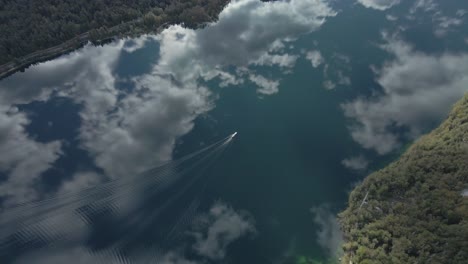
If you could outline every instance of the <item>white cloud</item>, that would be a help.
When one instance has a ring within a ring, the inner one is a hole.
[[[367,8],[371,8],[379,10],[385,10],[390,8],[400,3],[400,0],[358,0],[358,2]]]
[[[63,183],[58,192],[60,194],[64,194],[77,191],[82,190],[89,187],[94,186],[102,182],[101,178],[103,177],[95,172],[89,171],[85,171],[87,172],[79,172],[74,175],[73,175],[71,179],[64,182]]]
[[[331,212],[329,207],[326,205],[320,205],[322,206],[315,207],[310,210],[314,217],[313,219],[314,223],[320,228],[317,232],[317,241],[319,245],[323,248],[330,257],[335,257],[341,246],[343,242],[343,238],[338,221],[335,215]]]
[[[323,0],[301,0],[262,2],[258,0],[239,0],[230,2],[220,14],[217,22],[209,25],[203,29],[195,31],[177,26],[172,26],[161,33],[158,37],[161,43],[161,59],[157,67],[159,73],[173,75],[175,79],[184,82],[191,81],[200,76],[211,76],[210,72],[229,65],[241,67],[246,67],[250,65],[265,65],[270,66],[275,65],[285,68],[290,68],[294,66],[297,56],[284,53],[284,41],[296,38],[300,35],[316,30],[324,23],[326,18],[336,14]]]
[[[326,79],[322,84],[326,90],[332,90],[336,88],[337,86],[337,84],[347,86],[351,85],[351,80],[348,76],[344,75],[344,74],[341,70],[337,70],[333,75],[337,75],[335,77],[337,78],[337,82],[335,82],[330,79]],[[326,75],[326,78],[328,78],[328,75]],[[327,67],[325,68],[328,68],[328,64]]]
[[[199,30],[186,29],[177,25],[170,27],[154,38],[160,42],[160,58],[151,73],[131,80],[136,86],[133,91],[123,91],[116,88],[115,68],[123,51],[132,52],[143,47],[149,36],[130,41],[123,40],[101,47],[86,46],[82,49],[54,60],[31,67],[26,72],[13,75],[0,83],[0,102],[5,105],[24,104],[39,100],[46,101],[54,94],[70,98],[83,107],[80,113],[82,121],[79,138],[81,147],[87,151],[108,177],[122,177],[139,172],[171,158],[175,140],[192,129],[194,119],[213,107],[210,91],[198,84],[200,79],[208,80],[219,77],[222,86],[242,84],[246,79],[255,82],[260,88],[257,92],[270,95],[278,91],[279,81],[250,73],[248,67],[257,65],[290,68],[294,66],[298,56],[285,53],[285,43],[301,35],[318,29],[328,17],[336,15],[325,0],[300,0],[265,2],[257,0],[240,0],[229,3],[219,16],[219,20]],[[30,174],[43,172],[58,157],[59,142],[39,145],[26,137],[19,142],[32,149],[46,149],[45,153],[39,157],[44,165],[39,166],[34,170],[28,167]],[[92,174],[77,174],[71,182],[65,182],[64,191],[93,183]],[[23,180],[26,187],[32,178],[18,177],[17,181]],[[235,66],[234,72],[226,70],[229,66]]]
[[[410,10],[410,13],[413,14],[417,12],[419,10],[426,12],[436,11],[438,7],[438,4],[435,3],[434,0],[417,0],[414,4]]]
[[[250,63],[253,65],[264,66],[272,66],[276,65],[280,67],[287,68],[292,68],[295,64],[299,56],[286,54],[279,55],[275,54],[266,53],[262,55],[261,55],[259,59]]]
[[[112,114],[87,117],[83,117],[87,121],[81,130],[81,137],[87,150],[94,156],[97,164],[106,170],[109,175],[126,176],[143,171],[171,158],[173,148],[176,139],[192,130],[194,118],[210,109],[208,98],[210,94],[204,87],[180,87],[166,79],[153,75],[149,75],[137,80],[137,93],[129,95],[118,104],[118,111]]]
[[[221,64],[244,64],[253,58],[257,58],[270,48],[272,43],[279,40],[287,38],[295,38],[299,35],[313,31],[317,29],[325,22],[325,18],[336,14],[327,4],[325,1],[317,0],[292,0],[287,2],[277,1],[264,3],[257,0],[232,1],[220,15],[219,22],[214,26],[202,31],[198,35],[199,40],[203,45],[201,48],[201,52],[217,61],[225,61]],[[232,30],[225,30],[228,28]]]
[[[326,90],[330,90],[335,89],[339,85],[347,86],[351,85],[351,79],[343,72],[349,72],[351,69],[350,63],[352,59],[350,57],[339,53],[334,53],[331,57],[329,61],[323,68],[323,72],[324,80],[322,84]]]
[[[160,46],[160,59],[149,74],[137,77],[129,81],[136,86],[133,90],[119,90],[116,86],[118,81],[115,70],[122,51],[133,52],[141,48],[145,40],[141,39],[130,45],[123,40],[103,47],[86,46],[82,49],[54,60],[31,67],[24,73],[18,73],[0,83],[0,150],[6,157],[1,159],[0,169],[10,172],[8,180],[0,185],[0,193],[15,195],[13,203],[36,197],[36,193],[31,187],[39,175],[48,168],[60,156],[60,142],[39,143],[28,137],[23,127],[28,121],[24,113],[10,112],[16,104],[26,104],[37,100],[46,101],[57,94],[71,99],[82,106],[80,113],[81,123],[79,130],[80,147],[87,151],[108,178],[128,177],[171,158],[176,139],[192,130],[194,119],[213,108],[211,93],[197,82],[201,79],[219,78],[222,86],[237,85],[248,79],[260,86],[259,93],[272,94],[278,92],[279,82],[245,71],[250,66],[277,66],[281,68],[292,68],[298,56],[285,53],[285,43],[303,34],[316,30],[325,22],[326,17],[336,15],[323,0],[296,0],[264,3],[258,0],[232,1],[221,14],[218,22],[196,31],[176,26],[171,27],[157,36]],[[227,247],[236,239],[255,232],[252,217],[242,212],[237,212],[225,204],[217,203],[206,217],[205,228],[195,233],[196,241],[192,248],[202,257],[219,261],[226,253]],[[95,263],[105,260],[118,264],[122,259],[109,258],[109,254],[92,253],[83,247],[74,247],[67,249],[59,247],[57,251],[25,256],[19,263]],[[60,187],[59,192],[64,193],[81,189],[100,182],[104,176],[93,172],[81,172],[74,175]],[[162,257],[163,263],[172,264],[190,264],[194,262],[168,252]],[[237,66],[235,73],[226,71],[227,66]]]
[[[250,74],[249,79],[251,81],[256,84],[259,88],[257,91],[258,93],[266,95],[276,94],[279,90],[279,81],[273,80],[268,79],[260,75]]]
[[[123,47],[125,41],[119,41],[115,43],[104,47],[99,47],[87,46],[81,50],[51,61],[46,62],[33,67],[24,73],[15,75],[1,83],[0,94],[0,100],[6,101],[7,99],[10,104],[27,103],[38,100],[47,101],[54,92],[62,96],[69,97],[77,103],[83,105],[83,110],[80,114],[82,119],[82,132],[80,136],[83,141],[83,145],[85,148],[90,145],[86,137],[86,132],[88,128],[103,126],[105,117],[116,108],[117,104],[119,92],[115,87],[116,78],[113,74],[113,70],[117,62]],[[97,157],[100,153],[91,153]]]
[[[394,132],[395,128],[406,128],[409,132],[402,137],[412,139],[442,120],[448,113],[452,106],[468,90],[468,53],[454,54],[447,53],[440,55],[429,55],[415,51],[407,44],[392,38],[384,48],[395,56],[394,60],[387,62],[378,72],[377,82],[383,87],[383,95],[367,98],[359,98],[342,106],[346,116],[355,119],[356,124],[350,127],[353,138],[365,148],[376,150],[380,154],[386,154],[399,146],[402,138]]]
[[[14,103],[26,103],[36,100],[47,100],[52,92],[56,91],[82,105],[80,136],[82,147],[94,157],[97,165],[104,169],[108,177],[118,177],[139,172],[171,158],[173,145],[176,138],[188,132],[192,127],[192,121],[199,114],[209,109],[211,105],[207,101],[209,94],[206,89],[194,85],[181,87],[167,79],[155,75],[147,75],[136,80],[136,93],[125,94],[115,88],[116,77],[112,74],[125,42],[121,41],[115,44],[103,47],[86,47],[80,51],[37,66],[2,83],[1,98]],[[74,184],[78,184],[81,180],[77,179]],[[120,95],[121,101],[117,100]]]
[[[448,32],[452,30],[452,28],[458,26],[462,25],[463,21],[463,20],[459,18],[455,18],[439,15],[435,15],[433,20],[437,23],[436,26],[434,33],[437,37],[444,37],[447,33]]]
[[[198,254],[213,260],[219,260],[225,257],[227,247],[234,241],[243,236],[256,233],[253,220],[249,215],[244,212],[237,212],[226,204],[217,201],[210,210],[208,215],[201,219],[200,223],[202,227],[202,231],[193,233],[196,239],[196,242],[193,247]]]
[[[188,132],[192,127],[194,118],[212,107],[208,100],[209,92],[202,87],[185,85],[181,87],[167,79],[153,75],[146,75],[135,80],[136,87],[133,93],[119,91],[115,86],[116,80],[113,72],[122,50],[123,40],[104,47],[87,46],[81,50],[55,60],[38,65],[22,74],[15,75],[1,83],[0,100],[10,103],[28,103],[35,100],[47,101],[53,92],[70,98],[84,107],[80,113],[82,123],[79,136],[81,147],[88,151],[95,160],[96,165],[102,168],[107,176],[113,178],[131,175],[154,166],[163,161],[171,159],[172,151],[176,138]],[[2,194],[15,196],[14,202],[35,198],[36,193],[30,187],[41,173],[47,169],[59,156],[60,142],[45,144],[35,142],[26,135],[23,127],[28,121],[23,113],[0,115],[0,126],[5,125],[4,141],[0,148],[9,157],[4,159],[1,169],[9,172],[8,181],[1,185]],[[72,180],[64,183],[59,192],[76,190],[91,184],[95,184],[103,180],[100,175],[93,173],[75,174]]]
[[[456,15],[460,17],[464,17],[467,13],[468,15],[468,11],[464,9],[459,9],[456,11]]]
[[[386,14],[386,19],[390,21],[394,21],[398,20],[398,17],[388,14],[387,16]]]
[[[285,43],[283,43],[283,40],[277,39],[279,40],[275,40],[270,46],[269,52],[279,52],[283,51],[286,47]]]
[[[322,85],[323,85],[325,89],[330,90],[332,90],[336,88],[336,84],[332,81],[331,80],[327,80],[323,82]]]
[[[124,50],[128,53],[132,53],[143,48],[147,43],[150,40],[154,40],[155,38],[155,36],[151,35],[144,35],[137,38],[127,39],[126,40],[122,50]]]
[[[321,53],[319,51],[313,50],[306,53],[306,59],[310,61],[313,67],[316,68],[322,64],[323,62],[324,64],[324,60]]]
[[[446,36],[450,32],[458,32],[454,28],[462,25],[464,21],[464,16],[466,11],[462,9],[457,10],[454,14],[448,15],[444,13],[437,3],[433,0],[417,0],[411,8],[409,18],[413,20],[417,19],[421,19],[427,17],[416,13],[421,12],[430,14],[430,23],[432,22],[434,36],[441,38]],[[421,23],[429,23],[425,21],[421,21]]]
[[[124,41],[120,41],[101,47],[96,47],[88,45],[83,48],[68,55],[63,56],[57,59],[45,62],[27,69],[25,73],[18,73],[4,80],[0,84],[0,101],[6,104],[22,104],[29,103],[33,101],[47,101],[53,92],[57,92],[61,95],[71,97],[80,102],[87,100],[87,104],[91,107],[98,107],[100,102],[104,105],[100,107],[110,107],[114,105],[115,99],[115,92],[114,88],[115,78],[112,73],[113,68],[117,62],[123,46]]]
[[[29,136],[25,130],[25,126],[30,122],[24,113],[19,112],[15,107],[10,107],[0,106],[0,170],[8,173],[8,179],[0,185],[0,195],[6,199],[6,206],[33,200],[38,198],[38,194],[33,186],[34,181],[38,180],[40,174],[50,168],[53,162],[58,159],[61,153],[61,142],[55,141],[44,143],[37,142]]]
[[[219,85],[221,87],[234,86],[239,85],[244,83],[244,79],[241,77],[231,73],[217,69],[213,70],[205,73],[203,73],[203,78],[207,81],[217,78],[218,78],[220,82]]]
[[[367,168],[369,164],[369,162],[364,156],[360,155],[358,156],[356,156],[348,158],[342,161],[342,164],[346,167],[353,170],[363,170]]]
[[[345,75],[344,74],[340,69],[338,72],[338,82],[340,85],[344,85],[348,86],[351,85],[351,81],[350,77],[349,77]]]
[[[448,28],[452,26],[457,26],[462,24],[463,20],[462,19],[447,17],[443,16],[438,18],[439,26],[443,28]]]

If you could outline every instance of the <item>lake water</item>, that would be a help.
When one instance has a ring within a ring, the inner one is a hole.
[[[186,239],[163,252],[159,252],[164,263],[275,263],[309,263],[331,259],[339,248],[340,236],[335,214],[345,208],[349,192],[367,173],[383,166],[396,157],[401,150],[418,135],[435,127],[465,90],[450,81],[440,83],[448,95],[434,102],[434,111],[425,111],[427,105],[414,99],[426,94],[412,91],[402,95],[393,93],[393,83],[386,82],[402,67],[411,70],[413,58],[437,58],[429,61],[444,68],[443,52],[465,54],[467,27],[456,23],[447,28],[444,37],[437,36],[435,22],[427,22],[436,15],[430,10],[409,11],[415,6],[408,2],[382,12],[345,1],[335,1],[328,6],[321,1],[300,0],[268,3],[250,0],[232,2],[222,13],[218,22],[196,31],[174,25],[157,36],[146,36],[132,40],[120,40],[102,47],[89,46],[54,60],[31,67],[0,82],[0,150],[2,154],[0,165],[0,191],[4,208],[27,201],[78,190],[114,179],[128,178],[168,160],[177,160],[233,133],[239,132],[224,153],[204,172],[207,182],[200,195],[200,205],[193,215],[207,215],[206,231],[187,226]],[[39,263],[60,263],[64,256],[76,256],[85,263],[116,260],[99,253],[112,245],[119,222],[110,218],[95,222],[84,241],[37,252],[15,250],[3,255],[11,263],[30,263],[32,257]],[[442,10],[448,15],[453,15],[464,6],[449,2]],[[416,83],[428,77],[422,73],[406,81]],[[135,239],[157,240],[148,233]],[[148,206],[141,209],[148,212],[154,209]],[[198,232],[205,235],[200,238],[192,234]],[[394,105],[395,99],[405,102]],[[459,19],[464,23],[464,13]]]

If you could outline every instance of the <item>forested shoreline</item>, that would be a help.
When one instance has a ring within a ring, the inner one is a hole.
[[[81,47],[89,41],[95,44],[103,43],[115,37],[134,37],[147,33],[156,33],[162,26],[170,24],[183,24],[188,27],[194,28],[216,19],[219,13],[229,1],[225,0],[135,0],[126,1],[122,0],[81,0],[77,1],[63,0],[0,0],[0,31],[2,35],[0,39],[0,79],[36,63],[56,57]]]
[[[345,238],[343,263],[465,263],[468,258],[468,198],[465,193],[468,187],[468,94],[456,104],[446,121],[437,129],[417,141],[396,161],[385,168],[370,175],[350,195],[348,208],[340,214],[340,221]]]

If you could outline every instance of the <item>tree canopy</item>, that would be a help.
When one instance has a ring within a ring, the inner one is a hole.
[[[418,140],[396,161],[385,168],[370,175],[350,195],[348,208],[339,215],[346,242],[344,246],[345,254],[342,263],[424,263],[465,263],[468,258],[468,198],[464,193],[468,188],[468,94],[456,104],[446,121],[431,133]]]
[[[85,33],[89,32],[91,38],[99,39],[118,34],[123,35],[136,35],[153,31],[163,23],[183,23],[189,26],[194,27],[215,18],[228,1],[224,0],[33,0],[0,0],[0,53],[0,65],[19,59],[29,54],[55,46],[70,40],[77,39]],[[128,25],[129,21],[134,23]]]

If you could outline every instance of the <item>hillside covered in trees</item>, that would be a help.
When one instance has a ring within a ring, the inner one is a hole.
[[[166,23],[183,23],[187,26],[194,27],[200,24],[214,19],[228,1],[224,0],[0,0],[0,55],[0,65],[13,61],[20,65],[24,56],[59,45],[67,41],[73,41],[61,49],[53,50],[48,53],[59,53],[66,49],[76,48],[85,41],[96,41],[115,36],[131,36],[154,31],[160,26]]]
[[[468,186],[468,94],[455,106],[446,121],[439,127],[413,144],[399,159],[385,168],[370,175],[350,195],[348,208],[340,215],[340,219],[345,238],[343,263],[405,263],[465,263],[468,258],[468,198],[465,193]]]

